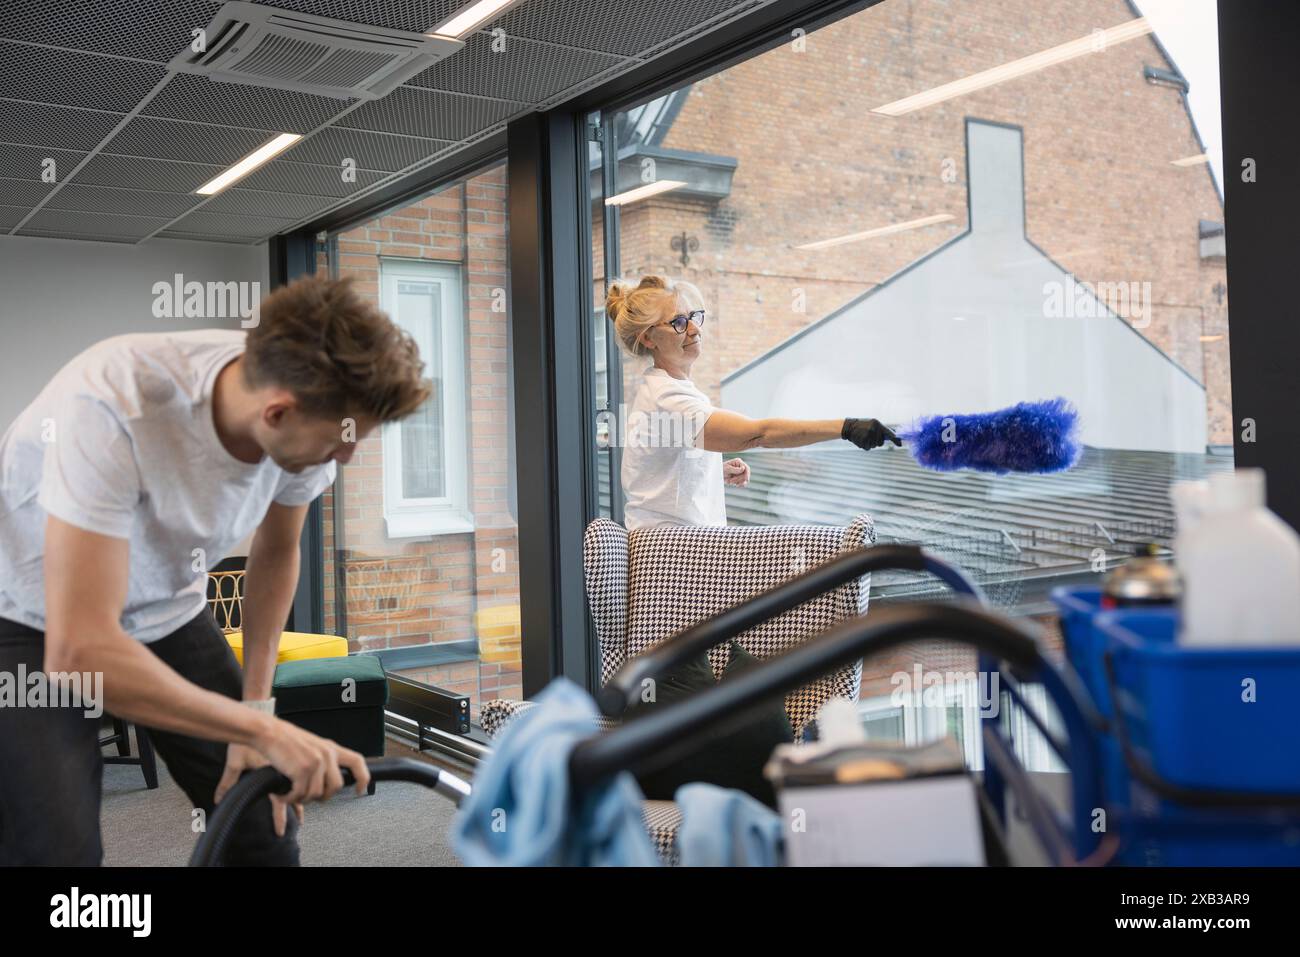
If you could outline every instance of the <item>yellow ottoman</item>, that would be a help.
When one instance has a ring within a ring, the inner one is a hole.
[[[519,660],[521,652],[521,617],[520,606],[516,604],[495,606],[480,609],[474,614],[481,660],[485,662],[510,662]]]
[[[277,663],[289,661],[336,657],[344,657],[348,655],[348,641],[341,637],[317,634],[290,632],[282,632],[278,648]],[[242,631],[227,633],[226,638],[242,667],[243,661],[243,644]]]

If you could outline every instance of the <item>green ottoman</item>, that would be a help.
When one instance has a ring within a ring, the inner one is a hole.
[[[384,709],[389,696],[386,676],[378,657],[365,655],[287,661],[277,665],[273,681],[277,716],[368,757],[383,756],[385,748],[385,730]]]

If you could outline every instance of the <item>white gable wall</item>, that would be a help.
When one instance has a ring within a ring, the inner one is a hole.
[[[1206,449],[1205,389],[1120,319],[1098,306],[1099,317],[1046,318],[1044,288],[1048,283],[1069,284],[1072,278],[1024,238],[1020,130],[972,121],[968,128],[971,231],[905,270],[855,304],[800,333],[723,381],[722,406],[753,417],[827,418],[871,416],[889,423],[907,423],[922,415],[986,411],[1026,401],[1063,395],[1079,407],[1083,442],[1095,447],[1199,453]]]

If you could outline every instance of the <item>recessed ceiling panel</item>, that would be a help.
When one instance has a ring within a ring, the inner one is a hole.
[[[194,241],[247,245],[256,244],[264,241],[269,237],[258,235],[241,236],[237,235],[230,236],[209,234],[170,229],[161,231],[150,237],[149,242],[157,240],[171,240]]]
[[[0,229],[8,230],[17,224],[29,211],[29,207],[13,206],[6,206],[0,205]]]
[[[540,103],[557,94],[623,62],[623,58],[580,50],[567,49],[514,37],[495,38],[488,34],[480,33],[469,38],[466,47],[456,55],[438,63],[407,81],[407,85],[514,100],[534,104]]]
[[[225,167],[230,165],[271,140],[277,134],[269,130],[238,129],[195,123],[184,123],[148,117],[138,117],[131,120],[103,149],[103,153],[151,158],[190,161],[200,160]]]
[[[40,203],[55,188],[55,184],[49,184],[36,180],[26,180],[12,179],[0,177],[0,205],[21,206],[32,207]]]
[[[625,56],[634,56],[679,34],[690,32],[703,22],[741,7],[758,7],[760,2],[738,3],[734,0],[692,0],[688,3],[670,0],[527,0],[487,26],[501,28],[507,36],[515,36]]]
[[[18,235],[37,234],[62,234],[74,236],[84,234],[99,238],[113,237],[115,241],[138,241],[167,223],[169,219],[160,217],[144,217],[52,209],[45,208],[39,211],[18,231]]]
[[[56,182],[75,168],[87,154],[83,152],[0,143],[0,172],[3,176],[18,179],[42,180],[47,169],[51,170]],[[53,160],[53,164],[47,164],[46,160]]]
[[[170,193],[190,193],[222,172],[224,166],[179,162],[101,154],[94,157],[77,174],[74,181],[78,184],[124,187]]]
[[[361,169],[356,170],[354,181],[343,179],[341,168],[289,162],[277,159],[240,182],[241,186],[261,191],[273,190],[305,194],[321,197],[344,198],[385,178],[385,173]]]
[[[122,120],[122,115],[73,108],[27,103],[0,99],[0,140],[11,143],[58,148],[90,150],[99,144]]]
[[[366,103],[340,119],[337,126],[440,139],[462,140],[528,109],[527,104],[521,102],[493,100],[401,86],[383,99]]]
[[[245,188],[229,188],[204,204],[202,212],[262,216],[295,220],[307,218],[332,202],[329,197],[314,196]]]
[[[353,160],[358,170],[396,171],[421,162],[455,144],[453,140],[425,139],[329,127],[296,144],[283,154],[285,160],[297,163],[311,163],[341,171],[345,160]]]
[[[467,5],[471,0],[260,0],[264,5],[376,26],[419,33],[426,32],[446,20],[451,14]]]
[[[51,196],[45,208],[173,218],[192,208],[205,198],[196,194],[159,192],[125,188],[85,185],[78,181],[66,185]]]
[[[0,91],[9,98],[72,106],[92,105],[99,109],[127,113],[167,74],[162,65],[0,41]]]
[[[353,101],[282,90],[215,81],[199,76],[177,73],[143,111],[144,115],[246,128],[274,130],[280,132],[306,133],[326,122],[350,105]]]
[[[268,237],[292,226],[295,220],[251,215],[231,215],[208,212],[206,206],[169,225],[169,230],[230,237]]]
[[[23,40],[47,45],[163,62],[167,61],[191,42],[191,31],[206,26],[218,6],[209,0],[0,0],[0,37]]]

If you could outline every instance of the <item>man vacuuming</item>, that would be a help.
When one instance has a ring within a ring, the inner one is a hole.
[[[279,290],[261,304],[259,324],[248,331],[214,329],[122,336],[96,344],[63,367],[0,440],[0,672],[102,674],[104,708],[149,730],[155,749],[195,807],[207,813],[245,770],[269,763],[292,780],[291,792],[245,816],[230,848],[229,864],[297,864],[296,823],[285,809],[334,795],[343,785],[340,767],[352,771],[359,793],[370,779],[362,756],[275,717],[271,688],[279,640],[297,585],[300,535],[309,503],[333,482],[338,467],[374,427],[410,414],[430,395],[415,343],[346,282],[305,278]],[[0,864],[95,865],[101,861],[99,720],[76,707],[0,707]],[[244,666],[242,672],[206,605],[206,571],[252,533],[243,604]],[[190,834],[194,822],[187,814],[175,824]]]

